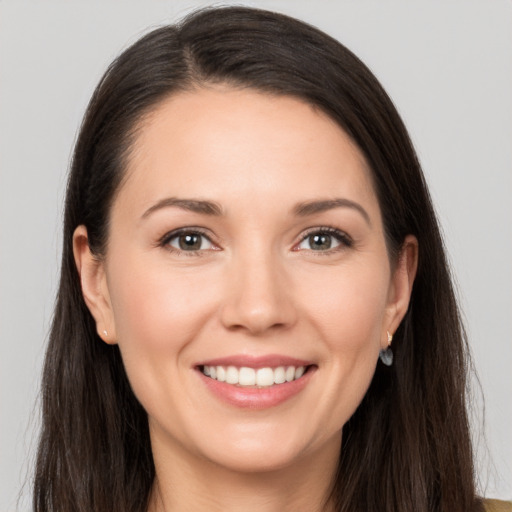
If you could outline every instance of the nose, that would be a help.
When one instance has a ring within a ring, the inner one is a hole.
[[[225,297],[221,311],[221,320],[226,329],[245,331],[253,335],[262,335],[270,331],[288,328],[294,324],[297,318],[296,310],[293,300],[293,291],[282,265],[269,255],[262,257],[262,253],[239,259],[230,265]]]

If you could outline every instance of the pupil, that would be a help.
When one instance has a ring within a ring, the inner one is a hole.
[[[314,249],[316,250],[321,249],[329,249],[331,246],[331,239],[330,235],[321,234],[318,234],[310,236],[310,246]]]
[[[200,249],[201,245],[201,239],[199,235],[193,234],[184,235],[180,236],[179,241],[180,248],[184,250]]]

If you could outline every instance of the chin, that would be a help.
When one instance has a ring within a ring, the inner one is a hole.
[[[242,446],[234,446],[221,452],[217,451],[209,456],[210,461],[219,466],[221,466],[230,471],[243,474],[256,473],[268,473],[278,471],[300,463],[303,454],[301,450],[294,446],[283,443],[272,443],[244,442]]]

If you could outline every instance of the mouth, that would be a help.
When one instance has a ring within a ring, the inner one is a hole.
[[[270,408],[286,402],[301,393],[308,386],[317,370],[318,366],[312,362],[285,356],[273,355],[254,357],[244,355],[234,356],[206,361],[196,365],[195,369],[208,390],[221,401],[234,407],[253,410]]]
[[[200,365],[198,368],[205,376],[217,381],[244,388],[269,388],[286,383],[290,383],[299,379],[314,366],[312,365],[293,365],[272,367],[270,366],[256,368],[245,366],[238,367],[233,365]]]

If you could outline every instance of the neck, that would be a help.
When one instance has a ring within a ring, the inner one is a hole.
[[[175,512],[179,511],[196,512],[207,510],[214,512],[294,512],[298,510],[306,510],[310,512],[330,512],[334,510],[328,499],[336,470],[339,448],[339,442],[337,448],[309,457],[304,457],[283,468],[257,472],[242,472],[223,467],[203,458],[192,458],[180,447],[173,447],[172,453],[164,454],[160,448],[153,446],[156,475],[148,512]]]

